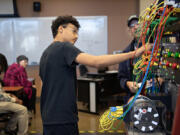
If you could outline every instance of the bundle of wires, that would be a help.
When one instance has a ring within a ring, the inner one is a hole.
[[[113,125],[118,118],[119,120],[123,113],[123,107],[121,106],[117,106],[115,107],[109,107],[111,108],[106,111],[105,112],[100,118],[100,126],[103,130],[107,130],[111,129]]]
[[[150,38],[154,35],[154,37],[153,41],[154,41],[152,50],[151,52],[145,51],[143,56],[137,62],[134,67],[133,73],[136,77],[135,81],[138,82],[142,77],[142,83],[140,87],[131,101],[127,104],[123,106],[111,107],[100,117],[100,127],[104,130],[115,129],[119,128],[120,124],[121,124],[123,119],[133,106],[137,98],[140,94],[146,82],[148,75],[149,71],[152,67],[154,62],[157,61],[157,55],[159,48],[160,42],[162,37],[166,22],[171,13],[173,13],[173,8],[165,6],[163,10],[160,10],[160,5],[164,4],[163,3],[163,2],[157,5],[158,0],[157,0],[153,2],[151,9],[147,8],[144,13],[144,15],[140,16],[139,24],[140,23],[142,27],[138,28],[138,32],[140,32],[140,37],[138,41],[138,45],[141,41],[145,48],[145,44],[149,42]],[[160,14],[161,14],[160,18],[160,22],[155,25],[147,41],[146,38],[148,34],[147,33],[151,23],[155,20],[155,17]],[[118,120],[120,120],[118,126],[114,127],[114,123]],[[126,107],[127,109],[124,108]]]

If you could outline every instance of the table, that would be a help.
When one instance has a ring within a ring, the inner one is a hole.
[[[99,104],[101,103],[101,99],[103,99],[107,97],[109,97],[117,93],[119,93],[123,92],[121,88],[120,89],[119,81],[116,75],[112,77],[104,77],[97,78],[79,77],[77,79],[78,97],[78,101],[82,102],[87,104],[87,108],[86,110],[82,109],[78,109],[81,111],[85,111],[86,112],[98,114],[99,110],[98,105]]]

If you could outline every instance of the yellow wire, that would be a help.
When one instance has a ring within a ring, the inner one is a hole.
[[[117,119],[118,118],[121,116],[122,116],[123,112],[123,107],[121,106],[117,106],[116,109],[118,109],[114,112],[111,112],[110,109],[107,110],[103,113],[105,114],[102,114],[99,120],[100,122],[100,128],[104,129],[102,130],[107,130],[111,129],[114,123]]]
[[[156,27],[157,27],[158,23],[157,23],[153,29],[153,32],[152,30],[151,34],[148,39],[148,44],[151,37],[154,32]]]
[[[100,121],[100,125],[98,126],[104,130],[110,130],[117,119],[118,120],[123,114],[123,108],[122,106],[117,106],[116,109],[116,111],[112,112],[111,113],[111,109],[106,110],[101,116],[99,120]],[[152,20],[153,22],[157,14],[156,13],[160,8],[159,6],[165,2],[161,2],[161,3],[157,5],[158,0],[154,2],[157,3],[153,5],[150,9],[148,8],[143,11],[143,16],[141,12],[141,16],[139,20],[139,23],[145,24],[144,30],[141,30],[141,32],[144,32],[146,27],[148,24],[149,23],[147,22],[152,23]],[[134,66],[133,74],[136,75],[136,83],[140,77],[141,72],[144,72],[141,69],[148,65],[144,65],[144,62],[149,61],[150,57],[150,55],[142,55],[142,57],[138,60]],[[153,33],[157,27],[157,23],[153,29],[153,30],[148,39],[148,43],[150,39],[151,38]],[[167,17],[168,17],[176,10],[172,10],[168,15]],[[161,24],[158,25],[162,25],[161,26],[165,23],[165,18]]]
[[[100,122],[100,128],[102,128],[104,130],[109,130],[113,125],[113,120],[112,120],[108,118],[110,111],[111,110],[106,110],[108,111],[104,111],[106,112],[102,115],[101,116],[99,120]]]

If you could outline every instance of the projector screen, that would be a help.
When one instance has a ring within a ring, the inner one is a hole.
[[[0,0],[0,17],[13,17],[18,16],[17,13],[16,5],[16,1],[14,0]]]

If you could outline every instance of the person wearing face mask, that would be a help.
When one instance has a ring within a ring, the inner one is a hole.
[[[136,81],[133,81],[133,68],[137,61],[135,60],[137,59],[129,59],[119,64],[118,77],[120,81],[120,87],[125,90],[127,90],[128,96],[129,97],[131,97],[136,92],[139,87]],[[141,27],[139,23],[138,24],[139,19],[137,15],[132,15],[128,18],[127,22],[128,30],[130,35],[133,39],[129,45],[126,48],[123,52],[125,53],[136,50],[138,48],[142,46],[142,44],[143,43],[139,42],[140,32],[141,32],[140,29]],[[156,81],[159,85],[163,85],[162,84],[164,80],[162,78],[158,77]],[[152,82],[152,79],[147,81],[150,83]]]
[[[26,70],[26,68],[28,64],[28,58],[24,55],[21,55],[16,58],[17,63],[13,63],[13,64],[9,66],[4,76],[3,81],[5,86],[22,86],[23,88],[23,94],[24,96],[22,97],[23,103],[28,109],[30,111],[32,111],[34,107],[35,103],[36,91],[36,89],[32,87],[32,82],[29,81],[28,78]],[[20,96],[19,98],[21,98]]]
[[[133,93],[135,93],[138,87],[137,83],[131,80],[133,80],[132,76],[133,66],[133,65],[131,61],[131,59],[128,60],[123,62],[119,64],[119,68],[118,77],[120,81],[120,84],[121,88],[127,90],[130,95]],[[129,34],[132,36],[133,40],[131,42],[123,52],[125,53],[126,52],[132,51],[136,50],[138,43],[138,34],[136,32],[138,28],[139,24],[138,23],[139,17],[138,19],[137,15],[133,15],[129,17],[127,23]]]

